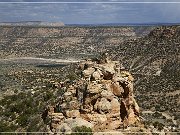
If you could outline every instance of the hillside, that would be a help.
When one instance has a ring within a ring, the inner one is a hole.
[[[119,59],[125,67],[131,71],[135,78],[135,91],[138,103],[143,110],[150,110],[154,112],[156,111],[163,112],[167,113],[180,123],[179,114],[180,110],[179,109],[180,104],[179,100],[180,96],[180,88],[179,84],[180,76],[180,57],[179,53],[180,45],[180,26],[165,26],[163,27],[159,27],[154,30],[150,32],[150,34],[143,38],[135,40],[131,40],[126,42],[112,50],[111,49],[111,53],[114,57],[115,60]]]
[[[89,27],[33,27],[28,26],[24,27],[12,26],[0,26],[0,58],[23,57],[38,57],[61,58],[78,58],[80,59],[88,56],[88,57],[103,51],[106,51],[109,47],[117,46],[124,41],[132,38],[133,39],[141,36],[148,33],[154,27],[119,27]]]

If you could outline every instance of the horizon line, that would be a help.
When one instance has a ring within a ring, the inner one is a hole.
[[[69,25],[74,24],[72,25],[76,24],[74,25],[79,24],[91,24],[89,25],[98,24],[150,24],[154,23],[152,24],[165,23],[177,23],[175,24],[179,23],[180,23],[180,22],[114,22],[100,23],[65,23],[62,21],[51,21],[37,20],[22,20],[18,21],[0,21],[0,23],[24,23],[33,22],[31,23],[35,22],[50,23],[60,23],[69,24],[67,25],[71,24]]]
[[[128,1],[130,2],[121,1],[123,2],[118,1],[104,2],[92,2],[88,1],[84,2],[83,1],[77,2],[52,2],[54,1],[50,2],[37,2],[39,1],[33,2],[19,2],[15,1],[17,2],[0,2],[0,4],[25,4],[23,3],[28,4],[28,3],[37,4],[58,4],[56,3],[63,4],[102,4],[100,3],[105,4],[180,4],[180,1],[174,2],[169,1],[171,2],[162,2],[158,1],[154,2],[150,1],[152,2],[148,1],[150,2],[145,1],[147,2],[139,1],[135,2],[131,1],[132,2]]]

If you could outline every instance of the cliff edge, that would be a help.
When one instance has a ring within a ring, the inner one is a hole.
[[[102,55],[101,59],[95,61],[89,60],[83,61],[79,63],[79,67],[81,70],[81,78],[67,88],[66,92],[63,95],[59,100],[59,103],[54,106],[49,106],[47,109],[48,113],[47,117],[52,120],[49,126],[52,132],[72,132],[75,127],[79,126],[83,126],[90,127],[94,131],[106,131],[115,130],[128,127],[130,125],[135,123],[139,121],[139,107],[134,98],[133,93],[133,78],[131,74],[127,71],[124,68],[118,61],[111,61],[107,53]]]

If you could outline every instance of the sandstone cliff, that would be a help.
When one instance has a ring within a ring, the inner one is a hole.
[[[54,132],[71,132],[77,126],[86,126],[91,128],[95,131],[106,131],[115,130],[126,127],[139,121],[139,107],[134,98],[133,93],[133,78],[131,74],[127,71],[125,71],[124,67],[117,61],[111,61],[106,53],[104,54],[100,60],[93,61],[91,60],[82,61],[79,65],[79,67],[82,71],[81,74],[81,78],[67,88],[66,92],[63,95],[59,100],[58,104],[55,106],[48,106],[48,115],[47,117],[51,119],[50,129]]]

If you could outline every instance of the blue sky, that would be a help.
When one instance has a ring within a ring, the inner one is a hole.
[[[63,22],[66,24],[91,24],[114,23],[148,23],[153,22],[174,23],[180,23],[180,16],[179,18],[180,10],[180,3],[121,3],[115,3],[118,2],[165,2],[180,2],[180,0],[85,0],[44,0],[0,0],[0,15],[0,22],[6,22],[29,21],[38,21],[59,22]],[[103,2],[101,3],[12,3],[14,2]],[[113,3],[102,3],[104,2],[115,2]],[[13,2],[11,3],[2,3],[4,2]]]

